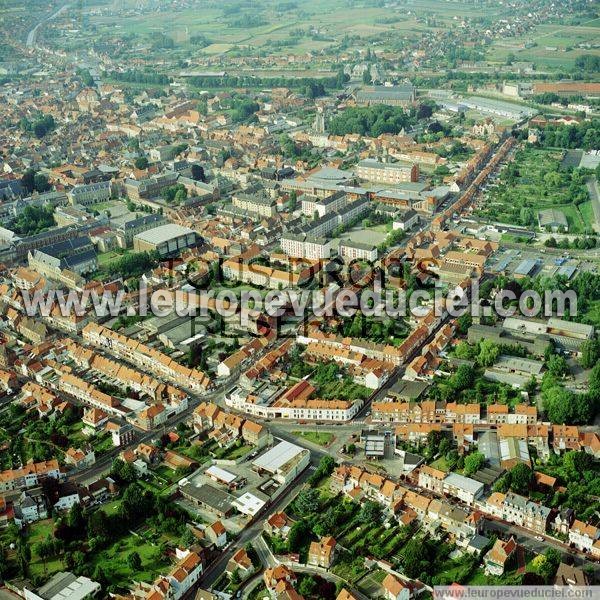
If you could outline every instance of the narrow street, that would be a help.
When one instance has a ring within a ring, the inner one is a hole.
[[[600,190],[597,178],[594,176],[587,181],[587,186],[595,217],[595,221],[592,225],[595,231],[600,232]]]
[[[239,536],[226,550],[222,552],[221,556],[204,571],[199,583],[200,587],[207,588],[214,584],[224,571],[228,562],[235,550],[244,547],[246,543],[251,542],[255,545],[254,540],[261,535],[263,528],[263,518],[266,514],[270,514],[279,510],[291,502],[298,494],[315,469],[314,463],[301,474],[275,502],[268,506],[267,510],[256,516],[254,522],[242,532]]]

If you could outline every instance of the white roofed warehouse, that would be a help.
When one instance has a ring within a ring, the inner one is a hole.
[[[195,246],[197,242],[197,234],[192,229],[175,224],[166,224],[137,234],[133,240],[134,248],[135,252],[156,251],[162,256],[174,255],[187,248]]]
[[[255,471],[270,473],[283,487],[293,481],[304,469],[308,467],[310,460],[310,451],[301,447],[286,441],[281,442],[258,457],[252,464]]]

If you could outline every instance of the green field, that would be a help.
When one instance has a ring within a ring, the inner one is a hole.
[[[596,220],[591,200],[587,202],[583,203],[578,206],[579,212],[584,223],[589,226],[596,222]]]
[[[381,585],[387,574],[381,569],[377,570],[369,573],[358,582],[357,585],[359,591],[369,598],[374,598],[379,596],[383,590]]]
[[[143,13],[135,9],[139,3],[124,1],[120,12],[113,14],[86,11],[85,18],[95,29],[95,35],[147,37],[161,33],[174,39],[176,47],[194,51],[193,36],[203,35],[211,44],[197,48],[203,54],[219,55],[241,48],[269,48],[269,54],[286,55],[290,53],[318,52],[339,41],[346,35],[364,37],[394,34],[414,36],[417,32],[435,29],[453,22],[454,17],[463,16],[467,10],[475,17],[503,12],[488,8],[484,10],[466,2],[455,2],[448,5],[426,0],[416,0],[406,7],[399,7],[391,11],[383,5],[354,4],[343,0],[308,0],[302,3],[282,3],[276,0],[264,0],[250,3],[242,0],[235,11],[210,5],[201,9],[187,7]],[[435,25],[428,25],[414,15],[416,11],[436,17]]]
[[[109,252],[99,253],[97,257],[99,268],[113,261],[121,258],[127,254],[130,254],[130,252],[108,251]]]
[[[51,575],[63,569],[64,565],[62,559],[58,557],[51,558],[47,560],[44,567],[44,563],[35,552],[35,544],[45,540],[48,536],[52,536],[54,529],[54,524],[52,519],[36,522],[30,526],[27,541],[32,550],[32,559],[30,563],[30,569],[32,574],[39,576],[43,576],[44,574]]]
[[[584,44],[598,39],[598,28],[600,24],[600,19],[595,19],[578,25],[540,24],[532,31],[523,36],[507,39],[496,40],[488,53],[488,59],[494,61],[505,62],[509,55],[514,55],[516,61],[533,62],[543,68],[554,68],[567,70],[573,66],[577,57],[583,54],[600,54],[599,50],[595,48],[578,48],[578,44]]]
[[[578,234],[584,232],[592,226],[588,216],[591,208],[588,201],[582,204],[583,210],[572,202],[571,176],[560,168],[561,152],[530,148],[524,148],[516,154],[514,162],[510,164],[502,171],[499,184],[487,192],[475,213],[496,222],[509,223],[535,228],[538,226],[538,211],[554,207],[564,213],[567,219],[570,233]],[[584,190],[587,198],[585,183],[580,182],[578,189]]]
[[[331,444],[336,437],[331,433],[326,432],[310,431],[294,431],[293,435],[304,439],[320,446],[327,446]]]
[[[446,472],[450,471],[450,468],[446,459],[443,455],[430,464],[431,467],[442,471]]]
[[[121,539],[106,550],[90,557],[89,564],[94,565],[94,570],[98,566],[110,576],[111,584],[126,587],[130,585],[132,580],[148,582],[152,582],[158,575],[168,569],[170,562],[161,549],[159,543],[146,541],[137,535],[131,534]],[[134,551],[139,554],[142,562],[141,570],[133,573],[126,559]]]

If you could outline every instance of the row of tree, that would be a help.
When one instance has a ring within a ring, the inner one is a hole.
[[[381,105],[376,105],[369,107],[350,107],[331,119],[328,126],[329,131],[335,135],[358,134],[371,137],[377,137],[383,133],[397,134],[403,129],[411,125],[415,120],[404,108]]]

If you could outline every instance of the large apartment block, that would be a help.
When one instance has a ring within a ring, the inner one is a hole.
[[[176,184],[179,174],[174,172],[170,172],[140,180],[126,179],[124,185],[126,194],[129,199],[134,201],[144,199],[151,198],[159,195],[162,190]]]
[[[359,162],[356,169],[356,173],[360,178],[368,181],[391,185],[409,182],[418,182],[419,178],[419,168],[417,164],[413,164],[408,166],[397,163],[384,163],[370,159],[366,159]]]
[[[310,236],[303,233],[299,234],[286,234],[281,237],[281,249],[289,256],[299,258],[305,258],[315,260],[325,259],[329,258],[331,253],[330,243],[326,238]]]
[[[75,187],[66,194],[71,205],[79,205],[86,206],[103,202],[110,200],[113,194],[112,184],[109,180],[96,183],[92,183],[85,185],[80,185]]]
[[[125,222],[117,230],[117,242],[121,248],[125,248],[129,247],[133,244],[133,240],[136,235],[168,223],[167,219],[163,215],[156,213],[143,215]]]
[[[247,212],[263,217],[273,217],[276,213],[276,204],[274,199],[265,195],[249,194],[244,194],[240,193],[233,196],[232,200],[233,206]]]

